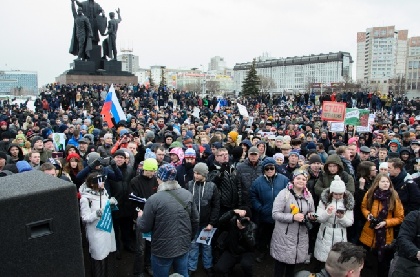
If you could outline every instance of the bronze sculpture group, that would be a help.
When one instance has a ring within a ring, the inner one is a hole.
[[[103,58],[108,57],[115,60],[117,59],[116,37],[118,29],[118,25],[121,21],[120,11],[119,7],[116,11],[118,18],[115,18],[115,13],[110,11],[109,15],[110,19],[107,23],[107,18],[105,17],[105,13],[101,6],[93,0],[88,0],[81,2],[76,0],[71,0],[72,4],[71,5],[74,21],[73,35],[71,40],[70,53],[77,56],[77,60],[85,61],[90,59],[90,52],[92,49],[92,45],[98,45],[100,41],[99,34],[103,36],[109,36],[102,42]]]

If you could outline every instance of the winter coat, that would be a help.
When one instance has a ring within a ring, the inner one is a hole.
[[[347,235],[346,228],[351,226],[353,223],[354,217],[353,219],[354,200],[353,195],[348,191],[346,191],[342,199],[337,200],[333,198],[329,201],[330,190],[326,189],[321,195],[320,201],[317,210],[317,214],[318,216],[317,221],[321,223],[316,240],[314,255],[318,261],[325,262],[328,256],[328,254],[332,246],[337,242],[347,242]],[[345,210],[344,216],[341,219],[336,216],[336,209]],[[327,207],[333,206],[334,208],[331,214],[327,214]]]
[[[199,224],[200,227],[205,227],[209,224],[215,226],[218,220],[220,208],[220,197],[219,192],[216,185],[212,182],[197,182],[193,180],[188,182],[188,190],[192,193],[194,202],[198,210],[200,219]]]
[[[251,164],[248,158],[243,162],[238,164],[237,163],[236,172],[236,178],[235,183],[236,181],[237,187],[242,187],[243,197],[243,203],[240,203],[240,205],[244,205],[245,204],[249,206],[250,206],[249,190],[250,190],[253,183],[258,177],[262,175],[262,171],[261,162],[257,162],[255,166]]]
[[[405,218],[400,228],[398,238],[398,255],[405,258],[409,259],[414,260],[420,248],[420,211],[418,210],[409,213]]]
[[[228,165],[222,166],[217,163],[216,162],[213,166],[209,167],[209,172],[207,180],[215,183],[219,190],[220,196],[220,207],[222,213],[228,210],[233,209],[238,207],[242,200],[242,192],[241,187],[237,187],[237,184],[235,183],[236,175],[236,171],[233,166]]]
[[[385,218],[386,224],[386,244],[390,244],[394,238],[394,227],[402,223],[404,216],[404,210],[401,202],[398,197],[395,204],[395,211],[389,211],[386,220]],[[374,229],[369,227],[370,223],[369,221],[366,221],[361,234],[360,241],[365,245],[372,248],[375,248],[375,234]],[[376,199],[373,200],[371,211],[367,210],[367,193],[363,199],[362,206],[362,213],[367,220],[368,215],[371,214],[376,218],[381,210],[382,209],[382,205],[380,201]]]
[[[134,195],[147,200],[149,197],[157,192],[158,186],[157,178],[155,176],[151,178],[146,177],[142,174],[141,174],[131,179],[129,186],[129,194],[133,193]],[[134,218],[137,218],[137,212],[135,212],[135,208],[137,207],[143,210],[144,208],[144,203],[139,202],[135,201],[130,201],[131,211],[132,209]]]
[[[339,175],[341,179],[346,185],[346,190],[350,191],[353,194],[355,191],[354,180],[352,176],[345,172],[342,162],[339,156],[335,154],[328,156],[327,161],[324,166],[324,174],[320,177],[315,185],[315,192],[319,197],[325,189],[330,187],[331,182],[334,180],[334,175]],[[338,172],[335,174],[331,174],[328,169],[328,164],[338,164]]]
[[[176,179],[181,186],[182,187],[186,189],[188,189],[188,183],[194,178],[194,174],[193,167],[194,169],[194,164],[186,163],[185,158],[183,162],[181,165],[180,165],[176,167],[177,173]]]
[[[276,197],[280,191],[287,187],[288,183],[288,179],[282,174],[276,173],[272,178],[268,178],[268,177],[264,175],[257,178],[253,183],[249,193],[250,195],[250,199],[253,210],[256,211],[258,220],[261,222],[270,223],[274,223],[273,216],[272,218],[273,203]]]
[[[399,175],[395,177],[391,176],[390,178],[393,184],[394,188],[397,192],[400,199],[403,205],[405,214],[406,215],[411,211],[420,209],[420,189],[418,185],[407,172],[403,169]]]
[[[274,201],[272,215],[275,222],[275,227],[272,236],[270,250],[271,256],[278,261],[288,264],[294,264],[303,263],[308,257],[308,252],[309,240],[307,227],[302,223],[294,221],[290,205],[293,204],[299,207],[300,212],[304,214],[315,211],[313,199],[309,192],[306,197],[295,196],[293,191],[285,187],[277,196]]]
[[[165,258],[174,258],[186,253],[190,250],[191,241],[195,236],[198,230],[199,222],[199,215],[196,207],[193,203],[193,197],[190,192],[182,188],[175,182],[167,182],[159,185],[159,191],[151,196],[147,201],[144,208],[144,212],[142,217],[137,218],[137,227],[143,233],[152,232],[151,249],[152,254],[158,257]],[[172,191],[183,203],[183,205],[174,197],[166,191]]]
[[[98,153],[99,153],[101,157],[108,157],[112,156],[111,153],[112,145],[107,145],[105,144],[98,147]]]
[[[119,168],[122,174],[122,180],[118,181],[114,181],[110,179],[108,181],[110,185],[110,190],[111,188],[110,195],[114,196],[118,202],[118,209],[112,212],[114,217],[129,217],[132,213],[130,208],[131,208],[128,197],[129,193],[129,184],[135,173],[133,170],[133,168],[125,164]]]
[[[108,198],[108,194],[106,190],[104,190],[102,196],[97,193],[89,188],[88,189],[84,183],[79,190],[81,194],[80,205],[80,215],[83,223],[84,223],[86,231],[86,236],[89,243],[89,252],[92,258],[99,261],[104,259],[108,256],[110,252],[116,251],[116,242],[115,237],[114,228],[112,227],[111,233],[106,232],[96,228],[97,223],[101,219],[97,216],[96,212],[100,207],[100,196],[102,199],[102,209],[104,206]]]

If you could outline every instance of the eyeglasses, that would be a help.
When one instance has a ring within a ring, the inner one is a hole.
[[[275,170],[275,167],[265,167],[264,170],[266,171]]]
[[[225,154],[218,154],[217,156],[219,157],[224,156],[228,156],[230,154],[227,153],[223,153]]]

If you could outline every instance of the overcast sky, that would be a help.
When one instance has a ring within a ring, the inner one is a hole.
[[[420,36],[419,11],[420,1],[416,0],[397,1],[393,0],[287,0],[219,0],[205,1],[179,0],[175,1],[163,0],[146,1],[142,0],[97,0],[107,14],[120,6],[122,21],[119,26],[117,41],[117,47],[133,48],[134,54],[139,56],[141,68],[147,68],[152,65],[164,65],[171,68],[184,68],[199,67],[202,63],[206,69],[211,57],[222,56],[230,68],[236,63],[249,61],[265,52],[274,57],[297,56],[342,51],[350,52],[356,61],[356,33],[369,27],[395,25],[397,29],[409,29],[409,37]],[[68,69],[71,62],[75,57],[68,53],[73,25],[71,6],[71,0],[5,0],[0,21],[3,32],[0,47],[0,69],[14,69],[38,71],[40,86],[54,81],[56,77]]]

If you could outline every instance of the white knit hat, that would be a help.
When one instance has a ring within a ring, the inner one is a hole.
[[[341,179],[339,175],[335,175],[334,178],[335,179],[331,182],[330,189],[330,193],[344,193],[346,191],[346,187],[344,182]]]
[[[385,168],[383,169],[388,169],[388,162],[382,162],[381,164],[380,162],[379,169]]]

